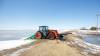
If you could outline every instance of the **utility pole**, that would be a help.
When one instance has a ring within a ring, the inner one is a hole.
[[[99,26],[98,23],[99,25],[98,19],[99,21],[98,16],[99,18],[100,14],[95,15],[97,16],[97,24],[96,29],[97,27],[96,31],[97,29],[97,35],[98,33]]]

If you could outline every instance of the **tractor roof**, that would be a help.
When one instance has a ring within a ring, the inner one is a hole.
[[[47,26],[38,26],[41,27],[49,27]]]

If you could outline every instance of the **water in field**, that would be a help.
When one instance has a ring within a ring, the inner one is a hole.
[[[34,34],[35,31],[31,30],[0,30],[0,41],[11,40],[17,40],[22,38],[32,36],[30,35]]]
[[[84,36],[83,37],[83,38],[86,42],[97,45],[100,45],[100,35],[86,35]]]

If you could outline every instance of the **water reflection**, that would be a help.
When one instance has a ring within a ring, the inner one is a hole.
[[[84,35],[83,37],[83,41],[84,40],[89,43],[93,44],[100,45],[100,35]]]

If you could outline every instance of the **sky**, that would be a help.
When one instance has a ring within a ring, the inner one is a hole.
[[[80,28],[84,27],[88,28],[92,26],[96,26],[96,21],[97,19],[96,14],[100,14],[100,0],[0,0],[0,29],[35,29],[39,27],[37,26],[45,25],[49,26],[51,28],[65,29],[69,29]],[[99,19],[99,27],[100,25],[100,16],[98,17]]]

